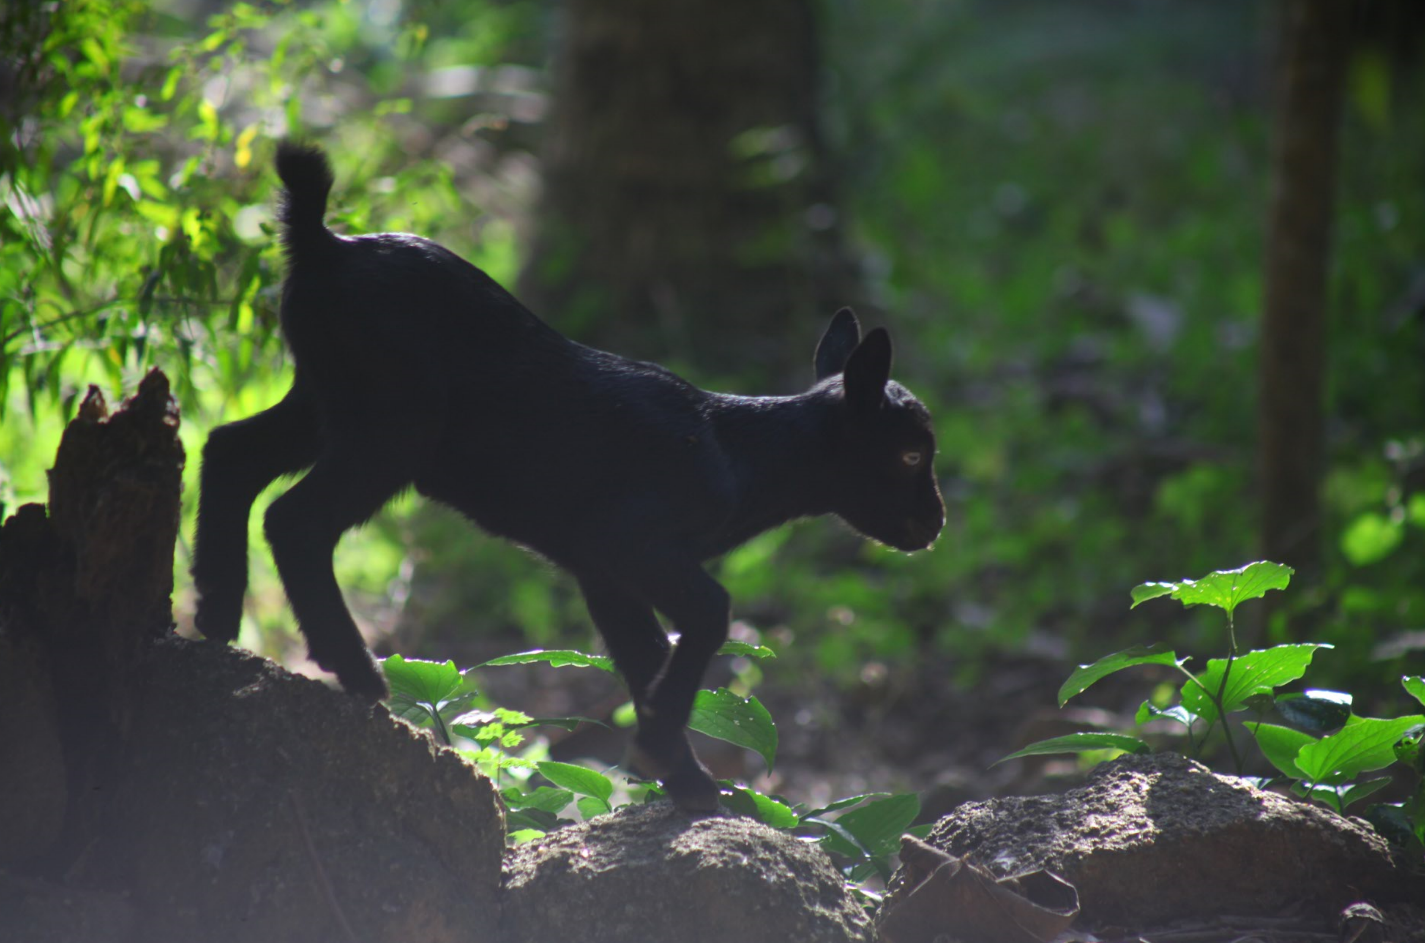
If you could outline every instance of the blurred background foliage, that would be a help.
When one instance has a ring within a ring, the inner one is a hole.
[[[206,431],[277,401],[291,377],[275,328],[280,259],[272,235],[274,141],[289,133],[323,143],[338,169],[330,220],[341,231],[408,230],[432,237],[543,300],[536,312],[576,338],[663,360],[699,384],[738,392],[787,391],[809,382],[811,349],[838,293],[897,339],[897,374],[935,414],[950,522],[935,551],[908,557],[865,544],[831,520],[765,534],[712,566],[732,591],[739,633],[768,637],[784,658],[768,671],[782,684],[862,688],[888,673],[919,679],[919,692],[978,679],[1005,657],[1092,658],[1148,631],[1219,652],[1218,626],[1170,610],[1127,613],[1127,588],[1146,580],[1190,577],[1257,559],[1256,363],[1270,166],[1276,9],[1270,2],[1131,0],[806,0],[806,95],[788,100],[786,125],[729,128],[718,101],[767,94],[755,80],[643,99],[621,124],[660,126],[651,100],[724,136],[708,163],[728,189],[710,198],[768,223],[686,213],[682,228],[738,226],[714,276],[765,309],[774,290],[802,299],[779,318],[740,319],[723,298],[709,311],[683,282],[604,286],[579,258],[602,234],[550,237],[561,193],[591,193],[599,177],[542,185],[545,166],[618,174],[599,224],[641,226],[640,206],[709,199],[628,130],[577,149],[618,95],[581,105],[582,131],[562,125],[559,94],[571,95],[570,32],[599,27],[586,70],[662,38],[638,33],[639,11],[601,0],[365,0],[220,4],[201,0],[72,0],[6,5],[0,36],[0,503],[41,500],[58,435],[90,382],[117,399],[152,365],[168,371],[183,406],[188,515]],[[1425,121],[1418,5],[1357,2],[1347,52],[1329,318],[1323,560],[1319,581],[1292,587],[1292,608],[1339,651],[1321,666],[1349,684],[1391,683],[1425,645]],[[573,584],[528,554],[478,535],[446,511],[406,497],[340,546],[338,576],[376,647],[467,662],[529,645],[594,644]],[[302,655],[259,533],[242,644],[294,662]],[[753,74],[778,47],[730,36],[728,74]],[[646,272],[679,234],[652,226],[637,252]],[[185,547],[180,547],[176,612],[185,631],[193,611]],[[1284,611],[1257,638],[1291,633]],[[706,346],[722,323],[727,346]]]

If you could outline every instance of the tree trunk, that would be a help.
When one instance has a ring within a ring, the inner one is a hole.
[[[1283,0],[1282,25],[1266,261],[1266,295],[1261,337],[1259,389],[1259,451],[1262,550],[1266,558],[1296,567],[1299,579],[1311,580],[1319,570],[1322,526],[1319,492],[1323,472],[1326,314],[1342,79],[1349,5],[1339,0]]]
[[[817,46],[810,0],[761,3],[754,0],[568,0],[557,48],[555,94],[543,153],[545,186],[532,259],[521,280],[521,294],[535,310],[578,339],[656,360],[673,355],[710,369],[745,370],[805,361],[811,350],[789,344],[789,337],[813,337],[836,307],[852,301],[853,275],[843,253],[828,162],[817,119]]]

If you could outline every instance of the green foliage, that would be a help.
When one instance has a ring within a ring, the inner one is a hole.
[[[762,757],[769,771],[773,768],[777,746],[777,732],[771,716],[755,697],[741,698],[725,688],[714,691],[698,691],[688,723],[689,729],[753,750]]]
[[[1318,690],[1291,693],[1277,690],[1302,678],[1317,651],[1333,646],[1317,643],[1283,644],[1238,655],[1230,632],[1227,658],[1209,660],[1205,669],[1194,675],[1174,652],[1141,645],[1079,667],[1059,691],[1059,706],[1103,678],[1122,669],[1148,664],[1171,666],[1187,678],[1179,691],[1180,703],[1165,709],[1145,701],[1135,717],[1139,725],[1160,717],[1184,725],[1191,740],[1199,722],[1207,726],[1196,746],[1199,751],[1218,720],[1240,775],[1242,765],[1224,719],[1228,714],[1251,710],[1259,716],[1245,725],[1270,764],[1291,782],[1296,794],[1324,803],[1339,813],[1392,782],[1389,776],[1362,780],[1360,775],[1400,764],[1418,775],[1412,800],[1371,811],[1408,839],[1425,841],[1425,784],[1418,745],[1425,736],[1425,713],[1384,719],[1355,716],[1352,697],[1345,692]],[[1216,571],[1199,580],[1143,584],[1132,590],[1133,605],[1168,595],[1187,605],[1206,605],[1222,609],[1230,627],[1235,609],[1244,602],[1288,586],[1293,571],[1278,564],[1259,562],[1234,570]],[[1149,752],[1150,746],[1138,737],[1105,731],[1072,734],[1036,742],[1000,760],[1034,755],[1105,750],[1133,753]],[[1425,681],[1415,675],[1401,678],[1404,691],[1425,705]],[[1261,715],[1273,709],[1292,726],[1262,722]]]
[[[492,706],[476,687],[475,670],[541,662],[556,667],[594,667],[611,670],[606,659],[571,650],[526,652],[493,659],[463,673],[450,662],[441,663],[391,656],[382,662],[392,692],[388,704],[392,713],[419,727],[430,729],[441,743],[457,748],[494,779],[507,808],[508,840],[522,843],[569,823],[571,806],[583,820],[660,795],[660,787],[625,776],[621,784],[607,774],[578,765],[548,760],[540,744],[527,742],[521,731],[540,726],[575,726],[584,718],[536,718]],[[859,882],[874,874],[887,879],[902,834],[909,830],[920,809],[916,795],[867,794],[847,798],[811,811],[743,785],[724,781],[722,801],[727,808],[776,828],[813,834],[843,861],[848,882]],[[775,765],[777,735],[774,720],[757,699],[722,689],[698,692],[689,728],[760,753],[769,770]],[[719,654],[756,658],[775,657],[769,648],[733,641],[726,643]]]
[[[1199,580],[1186,580],[1174,583],[1161,582],[1141,584],[1132,590],[1133,608],[1146,601],[1166,595],[1181,602],[1186,606],[1207,605],[1223,609],[1231,617],[1237,605],[1245,601],[1262,597],[1269,590],[1286,588],[1294,571],[1289,567],[1274,563],[1256,562],[1234,570],[1216,571]]]

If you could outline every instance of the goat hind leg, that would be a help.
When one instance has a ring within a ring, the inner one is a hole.
[[[252,504],[265,487],[280,476],[297,472],[314,462],[319,448],[317,417],[301,386],[295,385],[279,403],[247,419],[219,426],[211,432],[203,450],[192,573],[199,595],[194,625],[208,638],[224,642],[232,642],[238,634],[248,571],[248,520]]]

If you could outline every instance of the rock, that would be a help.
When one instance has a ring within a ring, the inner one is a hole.
[[[121,894],[65,886],[34,879],[21,878],[0,871],[0,939],[30,943],[128,943],[134,922],[133,907]]]
[[[691,818],[668,803],[660,802],[604,815],[512,850],[505,863],[504,938],[513,941],[578,940],[582,943],[709,943],[731,941],[738,943],[844,943],[871,939],[869,919],[846,891],[843,879],[820,848],[752,820],[728,817]]]
[[[125,892],[135,914],[134,940],[272,941],[359,940],[436,942],[493,940],[505,826],[492,784],[453,751],[437,747],[426,733],[318,682],[291,675],[264,659],[215,644],[174,638],[154,644],[137,669],[132,688],[141,693],[129,723],[131,734],[106,807],[108,824],[72,871],[72,883]]]
[[[1227,914],[1265,914],[1297,904],[1326,918],[1363,897],[1380,903],[1425,894],[1425,886],[1405,874],[1385,840],[1359,819],[1340,817],[1323,808],[1255,788],[1234,777],[1215,774],[1200,764],[1174,754],[1122,757],[1095,768],[1084,785],[1057,796],[999,798],[963,805],[937,823],[926,842],[952,856],[967,856],[1000,878],[1041,869],[1060,875],[1077,888],[1085,924],[1142,925],[1188,917]],[[897,872],[881,911],[888,914],[906,894],[906,880]]]

